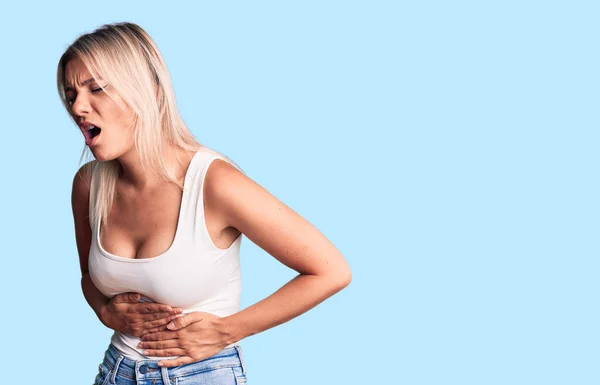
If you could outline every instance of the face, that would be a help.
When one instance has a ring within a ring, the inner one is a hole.
[[[135,114],[126,105],[120,97],[113,92],[114,102],[104,90],[111,87],[102,78],[94,79],[82,61],[78,58],[70,59],[65,68],[65,95],[71,107],[70,112],[78,124],[86,143],[90,148],[96,159],[102,161],[114,159],[134,148],[133,128],[129,127],[134,122]],[[87,131],[85,126],[91,124],[97,127]]]

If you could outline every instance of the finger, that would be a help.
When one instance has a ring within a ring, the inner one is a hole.
[[[141,339],[144,341],[157,341],[162,340],[177,339],[179,333],[176,331],[163,331],[165,332],[160,332],[148,334],[144,335]]]
[[[202,320],[202,315],[196,312],[194,313],[190,313],[186,315],[182,315],[174,320],[170,323],[166,327],[171,330],[175,330],[183,328],[194,322],[197,322]]]
[[[162,326],[164,330],[168,330],[165,325],[169,323],[171,321],[177,317],[175,316],[169,316],[168,318],[164,318],[159,320],[147,321],[143,323],[142,328],[146,331],[144,334],[150,333],[150,331],[156,328],[158,328]]]
[[[143,314],[154,313],[167,312],[172,314],[172,308],[168,305],[153,303],[137,303],[130,306],[130,311]]]
[[[154,313],[146,313],[140,314],[138,319],[145,321],[162,320],[170,318],[174,318],[174,314],[173,316],[170,312],[156,312]]]
[[[178,356],[186,354],[186,350],[179,348],[173,348],[169,349],[159,350],[149,349],[145,349],[143,352],[144,355],[149,356],[158,356],[163,357],[174,356]]]
[[[172,340],[156,341],[143,341],[138,344],[138,348],[147,349],[151,349],[156,350],[174,348],[181,348],[181,344],[179,340],[173,339]]]
[[[158,362],[158,366],[163,367],[173,367],[177,366],[194,362],[194,361],[191,357],[185,356],[183,356],[173,360],[163,360]]]
[[[137,293],[122,293],[115,295],[113,299],[113,303],[135,303],[139,301],[140,295]]]
[[[140,338],[142,338],[144,335],[149,334],[165,331],[170,331],[166,328],[166,324],[164,325],[163,325],[150,329],[147,330],[142,333],[141,334]]]

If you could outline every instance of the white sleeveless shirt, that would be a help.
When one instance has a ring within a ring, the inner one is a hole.
[[[114,255],[104,250],[100,242],[99,231],[100,223],[90,223],[92,231],[92,240],[89,255],[89,273],[93,283],[105,296],[111,298],[117,294],[127,292],[136,292],[141,294],[140,302],[156,302],[182,308],[184,314],[197,311],[206,312],[222,317],[227,316],[240,311],[241,275],[239,253],[242,237],[241,233],[227,249],[220,249],[212,242],[206,226],[203,203],[203,182],[209,166],[214,159],[226,159],[217,153],[201,150],[195,153],[186,172],[177,228],[172,245],[163,253],[153,258],[137,259],[126,258]],[[169,359],[178,357],[156,357],[143,355],[143,349],[137,348],[140,338],[116,331],[111,336],[111,343],[125,356],[133,360],[146,359]],[[96,195],[96,184],[93,176],[90,191],[90,211]]]

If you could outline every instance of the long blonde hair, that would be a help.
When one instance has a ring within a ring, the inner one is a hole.
[[[155,43],[144,29],[130,21],[103,25],[92,32],[80,35],[66,50],[59,60],[57,72],[57,85],[60,98],[65,108],[75,123],[77,122],[65,93],[65,69],[68,61],[77,58],[81,60],[95,79],[101,78],[112,86],[104,91],[114,101],[117,94],[135,114],[134,129],[134,142],[144,169],[149,168],[183,190],[183,185],[168,174],[162,154],[166,147],[170,145],[188,151],[206,150],[222,156],[241,169],[237,164],[227,157],[205,146],[196,139],[185,124],[179,113],[171,80],[167,67]],[[97,223],[101,215],[103,225],[108,226],[108,215],[114,199],[116,183],[121,167],[117,159],[103,162],[90,161],[83,167],[85,180],[90,183],[94,168],[95,201],[91,202],[90,215],[91,223]],[[85,145],[80,160],[80,165],[86,152]]]

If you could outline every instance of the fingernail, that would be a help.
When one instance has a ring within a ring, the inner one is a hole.
[[[175,327],[174,322],[173,324],[172,322],[168,324],[167,327],[169,329],[173,329]]]

